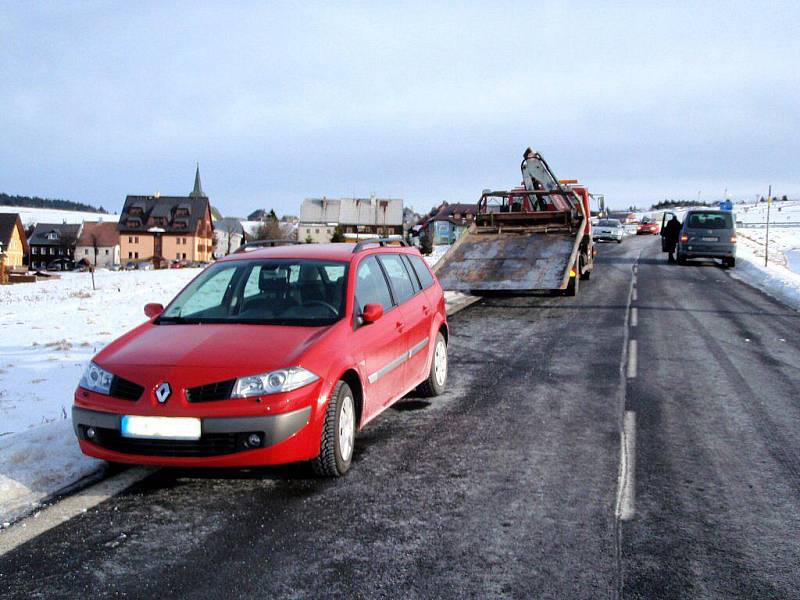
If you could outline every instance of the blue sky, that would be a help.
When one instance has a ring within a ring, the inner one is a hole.
[[[442,200],[471,202],[485,189],[518,184],[521,153],[529,144],[543,153],[560,178],[580,178],[616,206],[645,205],[666,198],[720,198],[726,187],[734,198],[753,198],[771,183],[777,192],[800,197],[800,35],[800,2],[619,2],[301,3],[38,3],[0,2],[0,192],[84,200],[117,211],[128,193],[186,194],[191,190],[195,161],[199,161],[205,190],[225,215],[245,215],[259,206],[296,214],[304,196],[398,196],[421,211]]]

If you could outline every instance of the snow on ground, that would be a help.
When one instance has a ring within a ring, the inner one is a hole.
[[[35,503],[97,469],[101,463],[80,455],[72,430],[70,415],[73,392],[88,360],[103,347],[121,334],[146,320],[142,307],[148,302],[167,303],[200,269],[181,269],[164,271],[96,271],[95,276],[97,290],[93,292],[90,273],[63,273],[61,279],[0,287],[0,410],[0,523],[32,508]]]
[[[84,221],[95,221],[116,222],[120,219],[118,214],[110,214],[65,210],[8,206],[0,206],[0,213],[19,213],[23,226],[39,223],[54,223],[59,224],[65,222],[69,224],[78,224]]]
[[[450,245],[438,245],[433,247],[433,249],[430,255],[424,256],[424,258],[428,264],[432,267],[439,261],[450,248]]]
[[[732,272],[733,276],[762,290],[800,311],[800,202],[796,201],[778,202],[768,207],[766,203],[746,205],[735,205],[735,219],[737,223],[737,268]],[[767,251],[767,231],[765,226],[768,210],[770,223],[768,255],[769,259],[765,266],[765,255]]]

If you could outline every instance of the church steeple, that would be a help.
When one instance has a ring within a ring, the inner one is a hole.
[[[199,161],[197,164],[194,185],[193,189],[189,196],[190,197],[203,198],[207,197],[202,189],[199,170]]]

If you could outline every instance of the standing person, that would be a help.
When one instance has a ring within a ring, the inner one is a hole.
[[[666,225],[660,234],[665,237],[665,251],[669,252],[668,262],[674,264],[675,260],[674,254],[681,230],[681,223],[678,221],[677,216],[673,215],[670,221]]]

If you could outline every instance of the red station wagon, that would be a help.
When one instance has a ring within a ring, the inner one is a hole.
[[[416,387],[424,395],[438,395],[446,385],[448,332],[443,291],[416,248],[392,245],[388,239],[350,244],[295,245],[240,251],[214,263],[188,284],[166,308],[152,303],[144,308],[150,320],[117,339],[93,358],[76,389],[72,420],[82,453],[112,462],[172,466],[237,467],[311,460],[317,474],[338,477],[350,468],[357,430]]]

